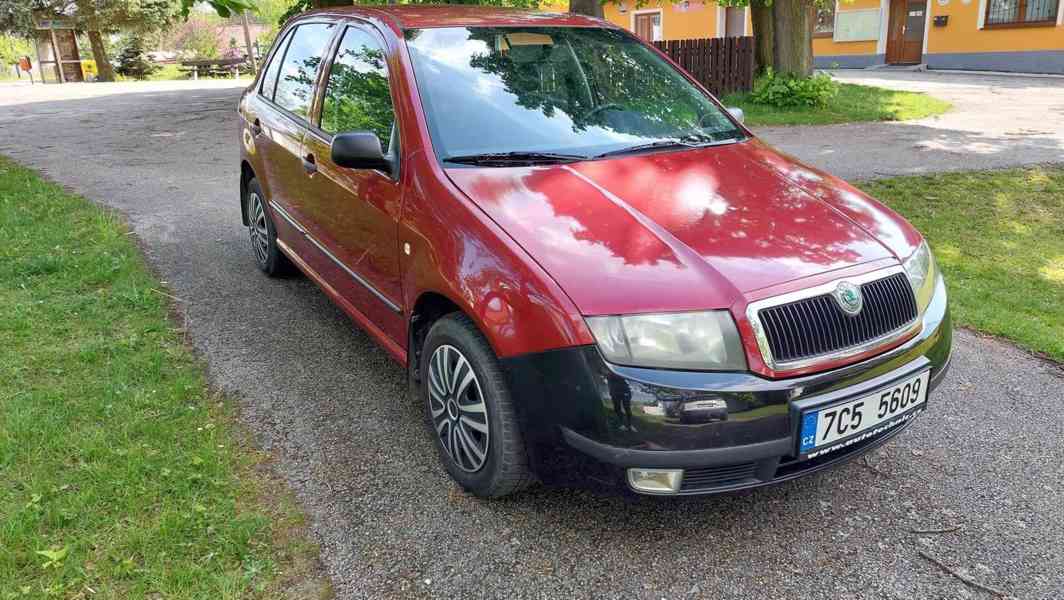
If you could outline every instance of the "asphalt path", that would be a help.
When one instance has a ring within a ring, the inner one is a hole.
[[[122,211],[177,302],[192,344],[205,357],[212,382],[239,400],[241,417],[304,507],[338,597],[567,598],[991,598],[936,564],[927,555],[962,576],[1020,598],[1064,597],[1064,377],[1061,370],[1000,342],[959,331],[952,373],[929,402],[929,410],[909,430],[862,461],[768,489],[700,499],[632,499],[565,489],[539,489],[506,501],[482,501],[463,494],[440,468],[417,405],[405,396],[404,373],[304,277],[270,280],[256,270],[239,217],[236,100],[240,90],[228,81],[0,87],[0,151],[99,203]],[[831,135],[818,133],[808,145],[782,140],[789,151],[824,165],[818,153]],[[1010,152],[1018,162],[1045,162],[1043,154]],[[878,126],[886,145],[897,126]],[[954,156],[947,165],[961,169],[972,164]]]

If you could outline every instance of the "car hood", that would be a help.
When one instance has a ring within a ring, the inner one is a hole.
[[[548,166],[501,168],[453,168],[446,171],[451,180],[512,237],[559,283],[584,315],[728,308],[758,290],[848,267],[909,256],[921,238],[903,219],[842,181],[806,166],[753,139],[730,145]]]

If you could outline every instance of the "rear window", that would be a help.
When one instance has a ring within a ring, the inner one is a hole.
[[[280,67],[273,99],[275,103],[295,114],[304,117],[308,116],[313,96],[314,85],[317,73],[332,35],[334,25],[325,23],[312,23],[297,27],[292,35]]]

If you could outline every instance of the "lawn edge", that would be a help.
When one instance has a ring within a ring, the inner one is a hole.
[[[190,341],[187,325],[187,314],[182,305],[185,301],[177,296],[150,259],[146,243],[135,231],[126,212],[93,200],[72,187],[56,181],[48,175],[5,154],[0,154],[0,158],[31,172],[38,178],[89,204],[114,220],[120,230],[135,247],[141,263],[161,293],[167,321],[175,330],[181,345],[190,355],[203,377],[204,391],[210,416],[225,423],[237,458],[233,474],[238,483],[236,515],[255,510],[270,519],[269,538],[272,550],[271,557],[277,560],[277,571],[262,591],[246,590],[251,598],[283,598],[287,600],[328,600],[335,597],[332,581],[321,560],[319,544],[307,523],[307,515],[275,466],[279,458],[275,454],[260,448],[254,443],[254,434],[242,418],[242,407],[237,395],[226,391],[215,380],[205,356]],[[301,591],[310,591],[312,595],[304,595]]]
[[[756,116],[752,122],[745,123],[748,127],[761,129],[772,128],[815,127],[827,127],[858,124],[881,123],[909,123],[929,119],[935,119],[953,111],[956,107],[954,103],[929,93],[909,90],[901,90],[880,86],[838,80],[832,77],[839,85],[847,85],[884,90],[893,92],[926,96],[945,105],[941,111],[909,119],[862,119],[813,124],[807,123],[789,123],[761,124],[756,122]],[[725,97],[732,94],[722,94],[717,99],[726,106]],[[748,94],[751,92],[742,92]]]
[[[902,174],[884,174],[852,181],[846,180],[849,184],[867,194],[861,186],[865,183],[877,182],[889,179],[920,177],[932,177],[940,175],[999,173],[1010,171],[1038,168],[1064,169],[1064,161],[1056,162],[1047,161],[1013,166],[1001,166],[979,169],[964,169]],[[1044,352],[1030,347],[1003,335],[984,331],[965,324],[958,325],[954,323],[954,330],[961,330],[981,339],[991,339],[1010,346],[1026,354],[1031,358],[1040,361],[1049,367],[1060,371],[1064,376],[1064,359],[1059,360]],[[872,195],[877,202],[882,203],[890,208],[888,204]]]

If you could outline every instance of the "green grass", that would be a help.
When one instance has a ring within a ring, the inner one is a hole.
[[[152,74],[141,81],[167,81],[172,80],[191,79],[188,75],[180,70],[179,64],[161,64],[158,69]],[[136,79],[116,74],[116,81],[137,81]]]
[[[159,69],[148,78],[149,81],[158,81],[171,80],[188,79],[189,77],[186,73],[182,72],[179,64],[162,64]]]
[[[1012,340],[1024,347],[1058,361],[1064,361],[1064,167],[1037,167],[1026,169],[896,178],[861,184],[862,188],[901,213],[926,235],[947,280],[955,323]]]
[[[256,466],[264,459],[247,448],[232,420],[229,403],[207,388],[202,369],[169,319],[166,293],[149,271],[121,220],[0,157],[0,394],[0,598],[214,598],[273,597],[295,580],[317,585],[316,549],[303,538],[299,514],[279,484],[266,478]]]
[[[920,93],[890,90],[882,88],[842,83],[838,94],[827,107],[803,107],[781,108],[754,103],[749,100],[749,94],[730,94],[721,99],[726,106],[738,106],[745,111],[747,124],[754,127],[784,125],[821,125],[853,122],[911,120],[942,114],[951,108],[951,103]]]

